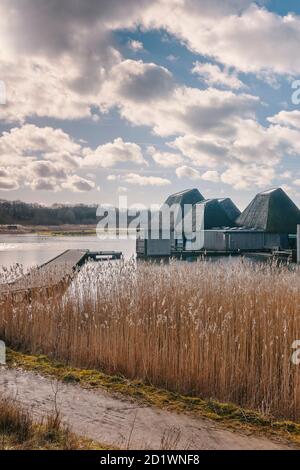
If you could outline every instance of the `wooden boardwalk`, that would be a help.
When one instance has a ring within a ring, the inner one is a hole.
[[[59,284],[64,281],[73,274],[77,267],[81,266],[85,261],[88,251],[89,250],[67,250],[58,256],[37,268],[32,269],[24,276],[12,283],[0,286],[0,292],[11,292],[24,291],[46,288],[51,288]]]
[[[28,273],[12,283],[0,285],[0,294],[16,293],[21,292],[32,292],[38,290],[52,289],[69,281],[74,273],[88,260],[100,261],[107,260],[121,259],[123,253],[115,252],[91,252],[88,250],[76,250],[72,249],[66,251],[42,265],[29,271]]]

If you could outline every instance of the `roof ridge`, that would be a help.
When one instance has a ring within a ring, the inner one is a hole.
[[[268,231],[270,219],[271,213],[271,197],[268,197],[268,210],[267,217],[266,228],[265,226],[266,231]],[[273,191],[270,192],[271,195],[271,192],[275,192]]]

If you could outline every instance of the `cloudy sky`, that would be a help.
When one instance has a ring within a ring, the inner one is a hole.
[[[0,104],[0,198],[51,204],[55,202],[76,203],[117,203],[119,195],[127,194],[130,203],[161,203],[169,193],[197,186],[207,198],[231,196],[242,209],[258,191],[280,185],[300,205],[300,105],[292,103],[292,83],[300,77],[300,1],[195,0],[0,0],[0,79],[6,86],[6,104]]]

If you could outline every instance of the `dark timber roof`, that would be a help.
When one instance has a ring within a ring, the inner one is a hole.
[[[297,224],[300,224],[300,212],[298,208],[288,196],[281,188],[277,188],[258,194],[236,221],[238,225],[252,228],[261,229],[269,233],[288,233],[292,234],[297,232]]]
[[[238,208],[230,198],[226,198],[222,199],[219,199],[218,201],[226,213],[229,218],[232,222],[235,222],[237,218],[241,215],[241,211]]]
[[[212,199],[210,200],[205,200],[200,202],[195,205],[195,209],[197,210],[197,207],[201,207],[203,211],[203,224],[201,227],[196,227],[196,211],[193,211],[193,230],[202,229],[207,230],[215,228],[232,227],[236,226],[235,222],[231,220],[224,209],[220,203],[217,199]],[[202,221],[198,222],[202,223]]]
[[[167,205],[170,207],[179,205],[181,208],[181,214],[177,212],[171,215],[171,229],[172,229],[180,224],[180,221],[184,220],[184,218],[188,213],[188,208],[183,207],[186,205],[194,206],[197,202],[205,200],[204,198],[198,189],[193,188],[195,189],[187,190],[169,196],[165,203]]]
[[[171,207],[172,205],[177,204],[178,204],[183,208],[184,205],[187,204],[193,205],[200,201],[204,201],[204,198],[200,192],[198,191],[200,190],[193,188],[195,189],[187,190],[169,196],[165,203],[166,204]]]

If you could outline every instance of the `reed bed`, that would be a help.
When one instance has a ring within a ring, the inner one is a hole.
[[[168,264],[137,264],[132,260],[125,262],[89,264],[76,276],[68,290],[52,296],[42,290],[31,298],[30,302],[7,295],[0,300],[0,337],[14,347],[37,354],[45,354],[78,367],[100,369],[110,373],[117,373],[180,393],[216,399],[255,409],[280,418],[300,420],[300,367],[291,362],[293,341],[300,339],[300,269],[268,265],[253,264],[242,259],[233,263],[206,262],[202,261],[195,263],[172,262]]]

